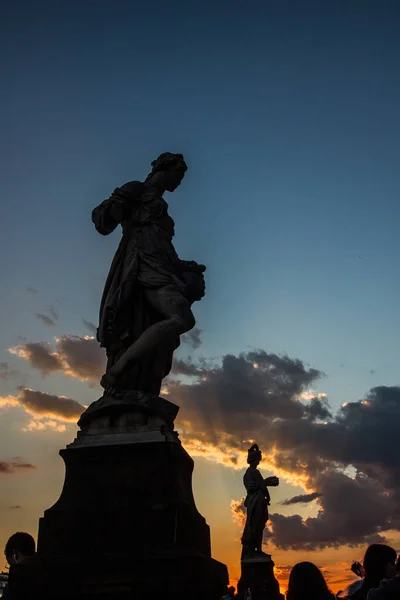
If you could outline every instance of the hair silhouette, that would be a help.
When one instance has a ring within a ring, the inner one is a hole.
[[[9,538],[5,547],[5,555],[7,556],[14,552],[18,552],[26,556],[33,556],[35,553],[35,542],[33,537],[29,534],[25,532],[17,532]]]
[[[313,563],[307,562],[302,562],[295,565],[290,573],[288,590],[287,595],[287,600],[334,600],[334,596],[329,590],[321,571]]]

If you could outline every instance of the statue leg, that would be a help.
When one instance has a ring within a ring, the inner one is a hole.
[[[144,353],[150,351],[158,345],[163,343],[167,339],[181,335],[192,329],[196,323],[188,301],[186,299],[175,286],[166,286],[159,289],[145,289],[145,295],[146,301],[164,318],[149,327],[142,334],[124,353],[108,370],[102,381],[103,387],[113,387],[116,383],[117,379],[131,362],[138,360]]]

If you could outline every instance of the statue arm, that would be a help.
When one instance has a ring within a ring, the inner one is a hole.
[[[122,222],[124,209],[121,202],[115,200],[111,197],[110,199],[104,201],[92,211],[92,221],[94,224],[97,231],[103,235],[108,235],[114,231],[118,224]]]
[[[199,273],[204,273],[206,270],[206,266],[202,264],[199,264],[195,261],[188,261],[180,259],[179,258],[179,262],[182,270],[185,271]]]
[[[264,480],[265,486],[269,486],[274,487],[279,486],[279,478],[275,476],[270,476],[272,477],[269,477]]]
[[[92,220],[96,229],[101,235],[108,235],[114,231],[118,224],[121,224],[128,216],[133,204],[140,196],[142,183],[138,182],[131,182],[119,188],[116,188],[110,198],[104,201],[92,211]]]

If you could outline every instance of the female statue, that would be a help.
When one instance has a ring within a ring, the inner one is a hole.
[[[120,223],[122,227],[122,239],[111,266],[102,297],[97,339],[106,350],[108,359],[106,372],[100,382],[108,395],[134,390],[159,394],[162,380],[171,370],[173,352],[179,345],[179,336],[192,329],[196,323],[191,308],[192,303],[203,298],[205,291],[204,274],[205,266],[192,261],[183,261],[179,259],[172,242],[174,234],[174,222],[168,213],[168,206],[163,197],[165,191],[173,192],[182,182],[187,166],[181,154],[163,153],[152,164],[152,170],[144,182],[133,181],[115,189],[111,197],[100,204],[92,213],[92,219],[98,232],[108,236]]]
[[[247,510],[246,521],[242,537],[242,558],[255,556],[263,553],[262,550],[262,543],[263,533],[268,517],[268,507],[270,503],[270,495],[268,490],[268,486],[279,486],[279,479],[275,476],[264,479],[257,468],[262,458],[262,454],[257,444],[253,444],[248,451],[248,456],[247,461],[249,466],[244,475],[243,481],[247,494],[244,504]]]

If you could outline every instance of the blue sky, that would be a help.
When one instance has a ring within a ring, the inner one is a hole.
[[[3,80],[7,87],[0,100],[2,119],[0,175],[2,214],[0,244],[2,279],[0,302],[2,321],[0,358],[21,373],[2,385],[1,392],[9,395],[20,384],[90,402],[94,391],[57,373],[45,378],[7,350],[22,336],[36,342],[68,333],[84,335],[82,318],[96,322],[102,284],[120,235],[101,238],[91,225],[91,210],[123,182],[145,178],[152,160],[163,151],[183,152],[190,169],[180,190],[166,197],[176,224],[175,244],[180,256],[207,264],[207,297],[194,309],[204,338],[197,355],[216,357],[258,348],[299,358],[328,375],[316,387],[328,394],[333,407],[362,397],[374,385],[398,385],[399,343],[399,205],[400,74],[399,5],[396,0],[310,1],[270,0],[136,3],[129,1],[5,1],[0,29]],[[33,315],[44,311],[51,303],[60,315],[55,327],[49,329]],[[32,285],[38,293],[25,292]]]
[[[396,2],[227,2],[193,4],[154,2],[147,7],[128,2],[39,2],[6,2],[2,31],[4,67],[9,92],[2,97],[3,130],[1,176],[3,210],[1,244],[4,283],[0,299],[7,316],[3,336],[10,345],[16,334],[40,338],[40,324],[31,322],[30,306],[15,297],[16,291],[32,284],[41,292],[40,303],[62,303],[62,330],[75,331],[82,316],[95,321],[99,291],[90,278],[105,275],[117,239],[99,239],[90,222],[90,210],[121,182],[145,176],[151,159],[165,149],[184,152],[190,167],[184,186],[168,200],[177,225],[176,247],[181,254],[207,263],[209,295],[197,310],[200,325],[206,330],[204,351],[217,354],[240,351],[249,345],[299,356],[337,377],[341,395],[363,394],[370,383],[370,368],[387,381],[393,377],[400,353],[396,335],[399,249],[398,106],[400,93],[398,24],[399,10]]]

